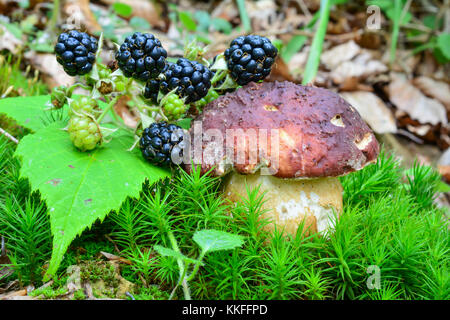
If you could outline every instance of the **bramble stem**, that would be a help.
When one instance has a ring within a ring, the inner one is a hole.
[[[98,123],[100,123],[106,114],[107,113],[111,110],[119,98],[119,96],[118,96],[114,98],[103,111],[102,113],[97,120]]]

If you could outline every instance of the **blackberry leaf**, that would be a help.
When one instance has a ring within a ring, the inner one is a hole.
[[[147,178],[152,183],[169,175],[168,171],[148,164],[141,156],[139,150],[127,151],[128,147],[133,143],[133,137],[125,131],[119,130],[114,133],[114,137],[107,148],[99,148],[92,152],[83,153],[76,150],[67,136],[67,132],[61,130],[65,124],[61,122],[57,122],[46,127],[33,134],[25,136],[20,142],[15,154],[22,159],[21,176],[28,179],[33,190],[39,190],[48,207],[53,237],[53,251],[49,267],[47,271],[47,277],[55,275],[66,251],[72,240],[90,226],[98,219],[103,220],[111,210],[118,210],[124,200],[128,197],[138,197],[143,183]]]

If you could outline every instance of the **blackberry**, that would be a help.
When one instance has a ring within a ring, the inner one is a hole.
[[[181,128],[173,124],[169,124],[165,122],[158,123],[152,123],[149,127],[144,130],[139,142],[141,151],[144,158],[151,163],[162,166],[169,166],[173,164],[179,164],[183,156],[184,141],[183,140],[183,132]]]
[[[84,96],[82,96],[75,99],[70,103],[70,108],[68,112],[69,116],[78,115],[94,115],[99,113],[100,111],[97,100]]]
[[[70,138],[75,147],[76,147],[82,151],[86,151],[94,149],[98,143],[101,143],[102,136],[99,128],[96,122],[91,118],[87,116],[81,115],[83,116],[72,116],[69,121],[68,127],[68,131],[70,135]]]
[[[161,43],[154,35],[146,33],[135,32],[133,35],[127,37],[117,53],[115,57],[118,62],[118,66],[126,77],[132,77],[138,80],[147,81],[150,79],[155,79],[165,69],[166,65],[167,51],[162,47]]]
[[[211,80],[213,73],[205,66],[198,62],[189,60],[185,58],[180,58],[175,64],[171,64],[165,72],[164,75],[164,80],[161,80],[160,88],[162,92],[166,93],[176,88],[177,88],[176,93],[182,98],[186,98],[184,102],[189,103],[194,102],[206,96],[211,85]]]
[[[162,105],[164,112],[164,113],[168,118],[172,120],[176,120],[180,118],[186,111],[187,107],[182,99],[177,96],[179,95],[171,93],[173,94],[170,94],[162,100]]]
[[[232,41],[229,48],[225,50],[224,54],[231,77],[239,85],[245,85],[252,81],[256,82],[262,80],[269,75],[277,54],[277,48],[265,37],[254,35],[249,35],[247,36],[240,36]]]
[[[66,73],[71,76],[88,74],[91,71],[96,58],[96,52],[98,48],[98,42],[96,38],[88,35],[87,33],[71,30],[72,31],[62,33],[59,35],[58,40],[54,48],[57,60],[63,67]]]
[[[158,96],[160,85],[160,81],[156,79],[152,79],[152,80],[147,81],[143,94],[146,99],[150,99],[152,103],[157,104],[158,102]]]

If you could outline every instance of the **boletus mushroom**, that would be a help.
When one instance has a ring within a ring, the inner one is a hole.
[[[273,228],[275,223],[278,229],[282,229],[291,234],[295,234],[302,221],[305,233],[322,232],[332,226],[334,217],[342,212],[342,187],[337,177],[362,169],[368,164],[376,161],[379,151],[379,145],[374,134],[355,109],[336,93],[322,88],[298,85],[290,82],[264,82],[249,84],[233,92],[220,97],[209,104],[193,123],[190,130],[191,144],[190,156],[193,162],[185,164],[185,168],[189,173],[192,169],[192,163],[200,166],[202,174],[208,172],[216,176],[227,176],[224,192],[224,196],[232,201],[239,201],[240,197],[246,195],[246,185],[251,189],[260,185],[260,192],[265,192],[263,210],[268,210],[262,216],[271,218],[272,222],[265,228]]]

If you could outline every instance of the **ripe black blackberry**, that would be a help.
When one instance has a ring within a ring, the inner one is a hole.
[[[164,122],[152,123],[149,127],[145,129],[139,141],[142,154],[145,159],[151,163],[162,166],[169,166],[173,164],[180,164],[183,157],[183,150],[184,146],[183,135],[183,130],[178,126]]]
[[[185,58],[180,58],[175,64],[171,64],[164,73],[164,80],[161,80],[160,86],[161,92],[166,93],[176,88],[177,88],[176,93],[181,97],[186,98],[185,102],[188,103],[194,102],[206,96],[211,85],[211,79],[213,74],[207,67],[196,61],[192,61]]]
[[[135,32],[133,35],[127,37],[116,54],[116,60],[118,61],[118,65],[126,77],[132,77],[138,80],[147,81],[150,79],[155,79],[165,69],[166,65],[167,51],[162,47],[161,43],[154,35],[146,33]]]
[[[88,35],[87,33],[72,30],[60,34],[54,49],[58,63],[62,65],[66,73],[72,76],[86,74],[91,71],[96,57],[96,52],[98,48],[98,42],[96,38]]]
[[[160,80],[156,79],[152,79],[148,81],[147,81],[143,94],[145,98],[150,100],[152,103],[157,104],[158,102],[158,96],[160,85]]]
[[[254,35],[249,35],[247,36],[240,36],[232,41],[229,48],[225,50],[224,55],[232,78],[240,85],[244,85],[253,81],[256,82],[263,79],[269,75],[277,53],[276,47],[265,37]]]

